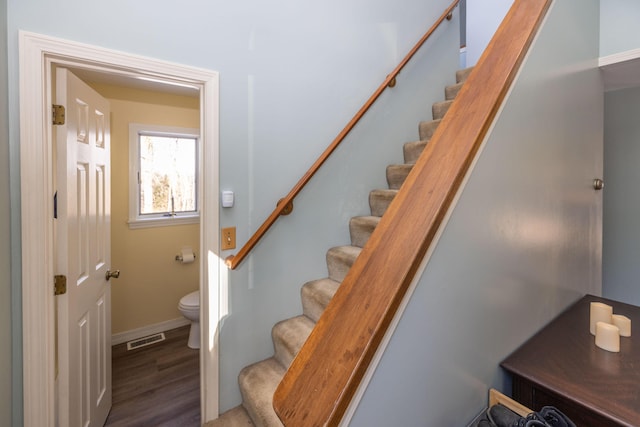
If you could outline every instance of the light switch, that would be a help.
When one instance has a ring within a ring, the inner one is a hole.
[[[236,248],[236,227],[229,227],[221,229],[221,250],[230,250]]]

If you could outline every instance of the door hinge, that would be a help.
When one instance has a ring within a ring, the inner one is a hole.
[[[61,105],[59,105],[53,104],[52,109],[52,121],[53,125],[64,125],[65,123],[65,107]]]
[[[62,275],[55,275],[54,278],[54,295],[61,295],[66,293],[67,291],[67,280],[66,276]]]

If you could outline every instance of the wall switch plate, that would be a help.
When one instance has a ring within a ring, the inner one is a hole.
[[[236,227],[229,227],[221,229],[221,250],[230,250],[236,248]]]

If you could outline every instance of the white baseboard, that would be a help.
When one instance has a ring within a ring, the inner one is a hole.
[[[170,330],[190,324],[189,320],[183,317],[182,317],[154,324],[115,334],[112,335],[111,342],[112,346],[150,335]]]

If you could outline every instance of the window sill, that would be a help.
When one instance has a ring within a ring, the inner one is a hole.
[[[161,227],[183,225],[195,224],[199,224],[200,220],[199,215],[191,215],[187,216],[167,217],[158,218],[138,219],[133,220],[129,220],[128,223],[130,229],[136,229],[156,227]]]

